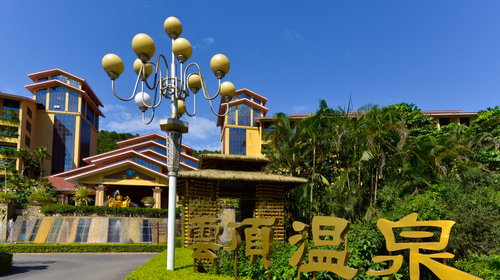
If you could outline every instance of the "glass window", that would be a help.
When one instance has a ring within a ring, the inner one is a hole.
[[[121,233],[121,220],[119,219],[109,219],[108,232],[108,238],[107,242],[110,243],[120,243],[121,239],[120,237]]]
[[[37,82],[41,82],[46,81],[49,79],[47,78],[41,78],[37,80]]]
[[[33,229],[31,235],[29,239],[29,242],[33,242],[35,239],[38,231],[42,222],[42,219],[37,219]]]
[[[236,106],[232,106],[231,108],[230,106],[227,114],[227,124],[230,125],[236,125]]]
[[[229,154],[242,155],[246,155],[246,129],[240,128],[233,128],[231,127],[229,131]]]
[[[142,220],[141,225],[141,242],[147,243],[151,243],[152,241],[152,231],[151,227],[150,222],[149,220]]]
[[[31,119],[32,117],[32,111],[28,106],[27,108],[27,114]]]
[[[8,110],[19,111],[20,105],[20,101],[18,100],[4,99],[3,102],[3,108],[4,110]]]
[[[46,104],[47,90],[45,89],[41,90],[38,90],[36,93],[36,100],[43,103],[43,104],[46,108]]]
[[[135,157],[134,160],[135,162],[140,164],[146,167],[150,168],[159,172],[160,171],[160,167],[159,166],[149,162],[137,157]]]
[[[468,117],[460,117],[460,124],[463,125],[470,126],[470,118]]]
[[[440,126],[444,126],[450,124],[450,118],[446,117],[448,118],[439,118],[439,122]]]
[[[80,147],[80,166],[84,166],[88,164],[83,161],[83,158],[90,157],[91,127],[90,125],[85,119],[81,118],[81,128]]]
[[[58,239],[60,230],[62,225],[63,219],[61,218],[59,218],[54,220],[48,237],[47,242],[48,243],[56,243]]]
[[[80,88],[80,82],[77,81],[72,79],[69,79],[70,83],[70,85],[71,85],[77,88]]]
[[[238,99],[246,99],[251,100],[251,97],[249,95],[245,94],[239,94],[238,97]]]
[[[26,134],[25,139],[25,143],[28,148],[30,148],[31,144],[31,140]]]
[[[153,149],[155,151],[162,154],[166,155],[166,150],[163,148],[161,148],[154,146]]]
[[[184,163],[185,163],[190,166],[197,168],[198,168],[198,163],[188,159],[184,159]]]
[[[88,121],[89,119],[89,122],[93,124],[94,122],[94,112],[91,107],[87,103],[86,117]]]
[[[26,220],[22,221],[21,229],[19,237],[19,241],[25,241],[26,239]]]
[[[156,141],[161,144],[164,145],[166,145],[166,141],[158,138],[157,137]]]
[[[70,90],[69,91],[68,108],[68,112],[78,112],[78,108],[79,94]]]
[[[74,156],[75,134],[75,129],[76,115],[54,114],[54,130],[53,143],[52,166],[52,170],[53,174],[60,173],[66,171],[71,170],[75,167],[73,162]]]
[[[257,124],[256,119],[261,117],[261,111],[260,111],[257,109],[253,108],[253,124],[251,125],[256,126],[257,126]]]
[[[238,111],[238,124],[236,125],[243,126],[250,126],[250,121],[251,107],[245,104],[240,104],[237,109]]]
[[[254,102],[260,105],[262,105],[262,101],[254,97],[253,100]]]
[[[90,230],[91,219],[87,218],[80,218],[79,221],[75,238],[75,243],[86,243],[88,238],[89,228]]]
[[[65,83],[67,83],[68,79],[68,78],[62,75],[57,75],[49,77],[52,79],[50,80],[59,80]]]
[[[66,89],[62,87],[54,87],[50,88],[50,95],[49,108],[55,111],[65,111],[65,107]]]

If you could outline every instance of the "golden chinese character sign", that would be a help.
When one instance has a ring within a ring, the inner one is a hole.
[[[450,253],[442,252],[448,245],[451,229],[455,221],[417,221],[417,213],[413,213],[395,222],[384,219],[378,219],[377,226],[384,236],[387,249],[390,253],[403,250],[409,250],[409,280],[416,280],[420,279],[420,265],[425,266],[441,280],[474,280],[479,278],[443,264],[435,259],[446,259],[455,257]],[[345,244],[350,223],[346,220],[337,217],[315,216],[310,226],[296,220],[291,226],[298,234],[289,237],[289,244],[300,245],[289,260],[289,264],[293,267],[298,267],[298,279],[300,280],[301,273],[310,272],[328,271],[336,274],[345,279],[352,279],[358,275],[360,271],[355,268],[348,267],[349,253]],[[250,257],[250,264],[255,264],[258,256],[262,256],[263,264],[266,269],[270,269],[272,264],[270,258],[273,252],[273,231],[271,227],[278,221],[274,218],[268,219],[251,218],[244,220],[240,223],[229,223],[228,227],[234,229],[230,246],[223,249],[236,252],[241,245],[241,237],[238,230],[244,228],[246,243],[246,255]],[[200,221],[194,219],[190,234],[193,238],[204,245],[194,244],[187,247],[195,250],[193,258],[205,258],[213,260],[218,258],[216,251],[220,249],[221,245],[216,244],[216,239],[221,233],[221,229],[218,224],[220,220],[211,218],[200,218]],[[372,276],[384,276],[396,273],[401,267],[403,263],[403,255],[391,255],[387,256],[377,256],[372,259],[375,263],[386,262],[390,264],[386,270],[379,271],[369,270],[365,273]],[[311,230],[314,249],[308,250],[307,237]],[[338,251],[324,248],[326,246],[344,246],[343,250]],[[235,276],[237,278],[237,255],[236,253]],[[427,251],[438,251],[428,255]]]
[[[413,213],[396,222],[392,222],[385,219],[378,219],[377,226],[384,236],[386,243],[386,247],[389,252],[410,249],[409,258],[410,280],[418,280],[420,277],[420,263],[428,268],[440,279],[457,279],[466,280],[479,278],[445,265],[433,259],[437,258],[442,259],[455,257],[450,253],[421,254],[420,250],[426,250],[437,251],[444,250],[448,244],[450,231],[455,222],[453,221],[417,221],[417,213]],[[402,255],[394,256],[380,256],[373,258],[373,261],[378,262],[393,260],[393,264],[389,269],[382,271],[367,271],[367,274],[376,276],[387,275],[397,272],[401,266],[403,261]],[[397,228],[416,228],[416,231],[404,230],[399,233],[400,237],[407,239],[416,239],[415,242],[397,242],[393,231]],[[441,233],[439,237],[439,241],[429,241],[419,242],[419,239],[426,239],[434,237],[434,233],[430,231],[418,230],[421,228],[437,228],[441,229]]]

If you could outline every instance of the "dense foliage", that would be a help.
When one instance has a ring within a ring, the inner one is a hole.
[[[139,136],[138,134],[122,133],[118,133],[114,131],[111,131],[101,130],[98,135],[97,148],[97,153],[100,154],[109,151],[114,150],[119,148],[117,144],[115,143],[117,142]]]
[[[7,273],[12,269],[12,265],[13,255],[10,253],[0,251],[0,275],[6,274]]]
[[[396,221],[413,212],[419,213],[419,220],[452,220],[457,222],[452,229],[448,250],[456,255],[455,259],[466,270],[473,267],[465,262],[479,258],[496,260],[500,249],[500,164],[500,109],[496,107],[481,111],[469,126],[452,124],[437,129],[432,118],[424,115],[414,105],[402,103],[385,107],[368,106],[353,112],[328,108],[327,103],[321,100],[318,112],[294,123],[281,113],[276,114],[273,130],[268,133],[269,146],[263,151],[272,161],[270,172],[305,177],[311,182],[286,194],[285,205],[288,212],[285,216],[288,236],[292,234],[291,223],[296,220],[309,223],[312,216],[321,215],[342,217],[352,222],[354,229],[359,223],[372,225],[373,229],[366,229],[376,253],[384,252],[384,242],[374,222],[380,218]],[[371,258],[363,258],[369,262]]]

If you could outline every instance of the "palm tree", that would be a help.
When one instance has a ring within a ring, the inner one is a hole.
[[[25,171],[27,167],[27,163],[31,156],[31,154],[29,150],[24,148],[22,148],[17,151],[16,150],[15,156],[20,160],[21,164],[21,169],[20,176],[23,177],[25,176]]]
[[[39,178],[42,178],[43,176],[43,167],[44,159],[51,159],[52,157],[52,155],[51,155],[46,147],[39,147],[35,149],[34,153],[35,157],[39,162],[39,167],[40,171]]]

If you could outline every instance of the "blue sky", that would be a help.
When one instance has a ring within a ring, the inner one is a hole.
[[[157,53],[164,53],[170,58],[170,42],[163,29],[163,21],[170,16],[176,16],[183,24],[183,36],[193,44],[193,54],[189,62],[199,62],[212,94],[216,89],[216,79],[210,71],[209,62],[213,54],[224,53],[231,61],[231,69],[225,79],[234,83],[237,89],[247,88],[268,98],[269,117],[278,112],[293,113],[307,113],[316,111],[320,99],[325,99],[330,107],[346,107],[351,98],[355,109],[365,104],[388,105],[403,102],[412,103],[422,110],[457,109],[465,112],[482,110],[500,104],[500,1],[425,1],[201,1],[105,0],[69,1],[1,0],[0,5],[0,52],[1,56],[0,91],[18,95],[31,96],[23,86],[32,82],[26,74],[57,67],[86,79],[105,106],[101,129],[142,134],[159,131],[158,120],[168,116],[169,105],[162,104],[153,124],[143,126],[140,112],[132,102],[121,102],[111,93],[111,83],[101,67],[101,58],[108,53],[117,53],[125,61],[125,72],[117,81],[117,91],[123,96],[130,95],[135,82],[132,64],[136,57],[131,47],[131,40],[136,33],[147,33],[155,40]],[[182,141],[196,149],[220,149],[220,129],[215,127],[216,117],[212,115],[208,102],[199,95],[196,118],[182,118],[190,123],[190,131]],[[188,107],[193,106],[190,98]]]

